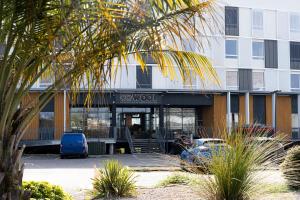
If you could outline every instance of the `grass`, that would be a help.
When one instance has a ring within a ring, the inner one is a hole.
[[[96,169],[95,177],[93,180],[93,188],[90,192],[92,199],[107,198],[113,198],[111,199],[122,197],[131,197],[135,195],[136,191],[135,181],[135,177],[134,172],[130,169],[122,165],[119,161],[115,160],[109,160],[104,162],[104,169]]]
[[[161,181],[161,182],[157,184],[157,187],[166,187],[172,185],[187,185],[194,186],[201,185],[202,181],[200,176],[198,175],[193,174],[189,173],[181,172],[176,172],[172,174],[165,179]]]
[[[286,184],[282,183],[279,183],[275,184],[263,184],[259,187],[263,188],[264,192],[264,193],[268,194],[281,193],[287,193],[292,192]]]

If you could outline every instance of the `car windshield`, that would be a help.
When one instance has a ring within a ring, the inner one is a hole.
[[[199,139],[201,140],[196,140],[194,141],[194,145],[193,145],[194,147],[203,146],[210,146],[218,144],[222,144],[225,142],[222,140],[205,140]]]
[[[222,144],[225,142],[221,140],[209,140],[211,141],[206,141],[202,144],[205,146],[210,146],[218,144]]]

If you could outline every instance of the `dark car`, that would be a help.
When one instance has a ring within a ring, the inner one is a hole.
[[[84,158],[88,157],[88,147],[86,138],[84,134],[82,133],[64,133],[61,139],[60,152],[60,156],[61,158],[65,158],[67,156],[77,156],[84,157]]]

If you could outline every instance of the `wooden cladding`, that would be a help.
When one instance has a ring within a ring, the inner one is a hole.
[[[34,140],[39,139],[39,130],[38,132],[39,126],[39,115],[36,115],[31,122],[27,128],[23,137],[23,140]],[[38,92],[34,92],[24,97],[24,98],[21,103],[21,107],[25,109],[31,107],[33,107],[37,105],[39,100],[39,94]]]
[[[292,117],[291,98],[290,96],[277,96],[276,105],[276,125],[277,131],[282,132],[288,135],[291,135],[292,130],[291,115]]]
[[[54,121],[55,127],[54,138],[55,140],[59,140],[61,137],[64,131],[64,94],[62,93],[60,93],[56,95],[54,99],[55,99],[54,112]],[[67,96],[66,101],[66,130],[68,130],[70,125],[69,99]]]
[[[54,138],[55,140],[59,140],[64,131],[64,94],[62,93],[58,93],[54,98],[54,129],[55,127]],[[39,131],[40,125],[39,114],[37,114],[33,119],[29,126],[28,127],[23,138],[23,140],[36,140],[40,139],[40,135]],[[40,93],[36,92],[33,92],[26,96],[22,102],[21,106],[25,108],[30,106],[34,106],[38,104],[39,98]],[[70,129],[70,116],[69,103],[69,99],[67,95],[66,102],[66,130]]]
[[[266,125],[268,126],[272,126],[272,95],[267,95],[266,98]]]
[[[214,101],[213,105],[208,107],[204,107],[202,111],[203,111],[203,125],[206,127],[211,127],[212,129],[213,137],[217,137],[221,130],[222,132],[226,127],[226,95],[214,95]]]

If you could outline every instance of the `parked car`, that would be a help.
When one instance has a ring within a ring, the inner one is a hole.
[[[222,152],[227,144],[222,139],[208,138],[203,138],[201,139],[195,139],[193,142],[193,147],[189,149],[184,150],[181,154],[181,159],[186,161],[190,163],[194,163],[196,161],[207,160],[211,159],[211,157],[213,154],[213,152]]]
[[[170,147],[170,152],[168,153],[175,155],[180,155],[183,151],[192,147],[192,144],[189,136],[183,135],[182,136],[175,138],[174,144],[173,142]]]
[[[88,146],[86,138],[84,134],[82,133],[64,133],[61,139],[60,152],[60,156],[61,158],[65,158],[67,156],[77,156],[84,157],[84,158],[88,157]]]
[[[283,143],[282,142],[275,139],[271,137],[255,137],[255,141],[256,140],[258,144],[261,143],[267,145],[268,142],[271,142],[275,144],[276,146],[277,147],[275,152],[271,152],[275,163],[279,164],[283,161],[286,154],[285,147]]]

